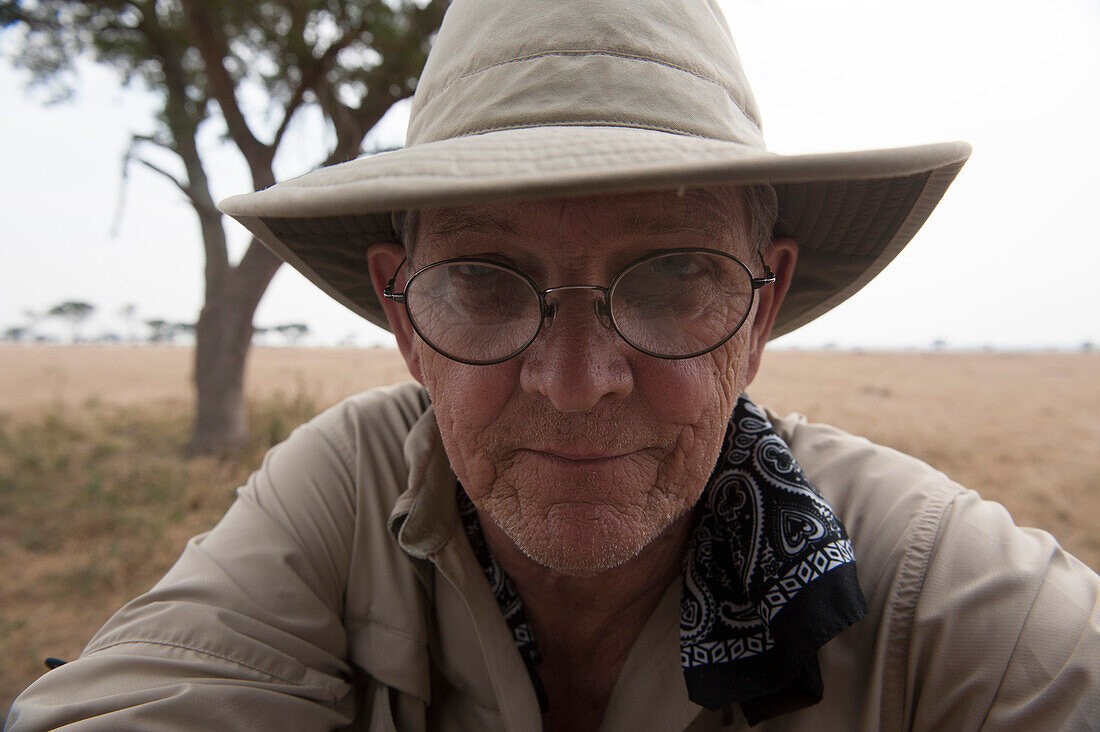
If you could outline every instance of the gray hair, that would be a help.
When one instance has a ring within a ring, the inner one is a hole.
[[[744,211],[749,224],[749,239],[753,249],[760,254],[766,253],[773,243],[774,231],[778,218],[778,204],[777,197],[774,187],[769,184],[756,184],[739,189],[743,192],[743,201]]]

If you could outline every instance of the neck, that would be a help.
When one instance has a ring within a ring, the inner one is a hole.
[[[688,512],[627,563],[593,576],[573,577],[539,565],[523,554],[486,514],[479,513],[485,537],[495,558],[516,586],[543,659],[538,669],[549,699],[550,711],[543,720],[546,729],[593,729],[598,726],[627,655],[669,585],[680,575],[690,536],[693,514]]]
[[[592,576],[573,576],[538,564],[525,555],[496,525],[487,515],[479,512],[479,518],[488,544],[496,560],[513,581],[522,598],[527,616],[566,615],[570,626],[601,625],[600,619],[622,620],[623,613],[631,614],[640,608],[645,610],[643,621],[654,608],[666,588],[682,571],[683,561],[689,542],[693,512],[685,514],[649,544],[630,561]]]

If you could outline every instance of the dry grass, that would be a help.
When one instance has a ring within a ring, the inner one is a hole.
[[[186,538],[211,526],[232,500],[233,492],[271,444],[283,438],[296,424],[349,393],[408,377],[400,358],[392,351],[255,349],[249,367],[252,440],[248,452],[236,461],[182,458],[190,414],[189,349],[134,347],[0,347],[0,630],[0,710],[41,671],[44,656],[74,657],[96,627],[127,599],[148,587],[170,565]],[[797,411],[928,460],[955,479],[1008,506],[1019,523],[1048,529],[1093,568],[1100,568],[1100,407],[1100,356],[1084,354],[866,354],[780,351],[769,354],[751,396],[781,412]]]

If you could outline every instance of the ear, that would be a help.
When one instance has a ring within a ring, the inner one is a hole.
[[[760,365],[764,349],[777,314],[789,288],[797,260],[798,250],[796,242],[788,237],[775,240],[763,258],[775,276],[775,282],[757,291],[758,304],[750,336],[750,349],[747,386],[754,379]]]
[[[403,291],[406,279],[404,272],[398,272],[405,260],[404,248],[397,244],[388,242],[371,244],[367,252],[371,280],[377,297],[382,306],[401,353],[412,376],[423,385],[424,381],[418,353],[414,347],[416,336],[404,306],[384,297],[383,292],[387,284],[396,277],[394,288],[397,292]]]

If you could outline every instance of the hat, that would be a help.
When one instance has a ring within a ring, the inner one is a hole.
[[[838,305],[876,276],[915,235],[970,154],[970,145],[958,142],[833,154],[779,155],[765,150],[757,108],[726,23],[714,0],[455,0],[446,14],[413,98],[406,147],[324,168],[255,193],[229,197],[218,205],[334,299],[377,325],[389,328],[368,276],[367,247],[375,241],[399,241],[392,225],[394,212],[497,201],[649,191],[716,185],[771,183],[778,194],[779,216],[775,234],[796,239],[800,253],[791,286],[773,327],[772,338],[788,333]]]

